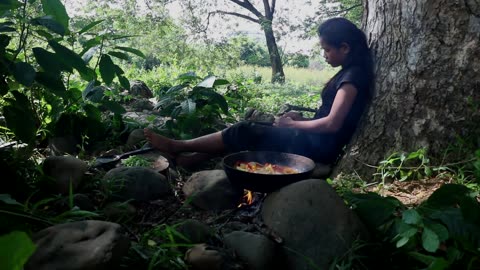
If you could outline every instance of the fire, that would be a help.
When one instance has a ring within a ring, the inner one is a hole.
[[[244,194],[242,198],[242,203],[241,203],[237,206],[240,207],[244,205],[251,205],[253,202],[253,193],[249,190],[244,189]]]

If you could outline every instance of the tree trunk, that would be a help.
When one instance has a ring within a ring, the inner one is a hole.
[[[422,148],[426,149],[432,165],[444,164],[457,158],[446,154],[446,149],[457,141],[457,136],[464,139],[479,135],[480,113],[480,0],[368,0],[364,5],[365,12],[363,21],[376,64],[376,89],[373,101],[349,147],[346,154],[336,168],[336,172],[356,172],[365,180],[371,180],[373,169],[366,164],[376,165],[394,152],[412,152]]]
[[[271,21],[267,22],[269,23],[264,23],[263,27],[266,39],[267,47],[269,52],[272,69],[272,77],[271,82],[274,83],[276,82],[281,83],[285,83],[285,76],[281,59],[276,42],[273,31],[271,25]]]

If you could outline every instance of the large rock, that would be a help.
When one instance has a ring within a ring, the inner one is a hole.
[[[336,193],[332,187],[322,180],[310,179],[292,184],[283,188],[278,191],[267,196],[262,209],[262,216],[265,223],[284,240],[283,251],[288,263],[288,269],[296,270],[311,269],[305,257],[310,258],[319,269],[328,269],[330,264],[335,257],[341,257],[351,246],[353,242],[359,236],[366,238],[367,233],[363,225],[352,211],[346,207],[343,201]]]
[[[239,258],[246,262],[251,270],[278,269],[277,265],[279,265],[275,258],[276,247],[275,243],[264,236],[247,232],[235,231],[224,236],[224,241],[227,246],[235,251]]]
[[[133,147],[144,141],[145,141],[144,130],[142,129],[134,129],[136,130],[132,130],[132,131],[129,135],[129,136],[127,140],[126,146],[131,147]]]
[[[72,155],[78,152],[77,146],[80,142],[72,135],[65,135],[67,136],[59,137],[54,137],[49,139],[49,147],[53,154],[58,156],[66,154],[72,154]]]
[[[85,172],[87,171],[88,167],[87,163],[72,156],[51,156],[46,158],[43,164],[43,171],[45,175],[50,177],[55,180],[55,186],[56,191],[65,194],[69,193],[70,181],[72,184],[72,186],[75,190],[79,185]]]
[[[43,230],[37,233],[32,237],[37,247],[35,253],[30,257],[25,267],[26,270],[50,270],[54,269],[71,270],[91,270],[114,269],[122,256],[126,255],[130,244],[129,240],[123,233],[120,225],[112,223],[100,221],[82,221],[57,225]]]
[[[151,98],[153,97],[153,93],[152,92],[144,82],[139,80],[134,80],[136,81],[131,82],[131,86],[129,92],[131,95],[135,96],[139,96],[145,98]]]
[[[195,244],[205,243],[214,235],[214,231],[207,225],[201,222],[196,220],[190,219],[191,220],[186,220],[178,225],[176,229],[181,235],[188,239],[190,243]],[[185,242],[185,239],[177,239],[176,242],[179,243]]]
[[[111,192],[113,199],[126,200],[133,199],[143,201],[147,201],[164,198],[166,196],[172,194],[172,189],[165,176],[151,169],[143,167],[119,167],[111,170],[104,175],[103,182],[104,188]]]
[[[156,128],[163,125],[167,120],[169,120],[164,117],[159,116],[154,113],[134,112],[128,112],[124,114],[123,113],[122,117],[125,122],[134,125],[151,128]]]
[[[205,210],[220,210],[231,209],[237,207],[243,194],[243,190],[233,187],[227,177],[223,170],[211,170],[209,171],[203,171],[195,173],[189,178],[183,187],[183,191],[187,197],[192,197],[191,203],[198,208]]]

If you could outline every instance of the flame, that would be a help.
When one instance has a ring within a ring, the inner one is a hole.
[[[246,205],[251,205],[253,202],[253,193],[249,190],[244,189],[244,194],[242,198],[242,203],[241,203],[237,206],[240,207]]]
[[[244,196],[245,200],[246,198],[247,205],[251,205],[253,202],[253,194],[252,192],[248,190],[244,190],[245,195]]]

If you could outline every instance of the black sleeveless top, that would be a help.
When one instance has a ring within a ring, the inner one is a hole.
[[[314,119],[326,117],[330,112],[336,95],[341,86],[345,83],[351,83],[357,88],[357,94],[353,104],[343,123],[342,127],[335,133],[330,135],[335,138],[332,138],[336,145],[337,150],[340,151],[350,140],[356,128],[360,118],[367,105],[370,98],[370,87],[371,83],[369,78],[368,71],[358,66],[352,66],[343,68],[330,80],[323,90],[321,95],[322,103],[320,107],[315,114]]]

